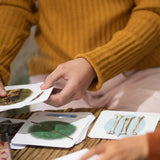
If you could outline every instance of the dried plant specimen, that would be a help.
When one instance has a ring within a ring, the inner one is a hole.
[[[23,101],[32,94],[32,91],[29,89],[15,89],[7,91],[7,96],[3,97],[0,97],[0,105],[8,105],[17,103]]]
[[[21,89],[14,89],[16,90],[11,90],[6,94],[8,95],[1,100],[5,103],[3,104],[10,104],[15,102],[19,99],[21,91]]]
[[[39,122],[38,125],[36,125],[30,126],[28,131],[33,137],[41,139],[61,139],[65,137],[64,135],[68,136],[69,136],[75,132],[76,130],[76,126],[75,126],[70,123],[65,122],[61,121],[42,121],[44,122]],[[53,130],[59,132],[59,133],[54,133]],[[63,135],[58,134],[60,133],[63,134]]]

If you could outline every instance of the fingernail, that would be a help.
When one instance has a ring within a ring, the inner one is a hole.
[[[43,84],[42,83],[40,87],[44,88],[45,85]]]

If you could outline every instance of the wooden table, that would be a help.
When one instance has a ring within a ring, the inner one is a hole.
[[[34,146],[36,147],[31,146],[27,146],[27,147],[21,150],[12,150],[13,158],[13,160],[51,160],[62,156],[72,152],[77,151],[84,148],[90,148],[102,142],[106,141],[108,140],[100,139],[92,139],[88,137],[86,137],[86,139],[79,144],[74,146],[74,147],[68,149],[50,148],[44,147],[40,147]],[[103,109],[68,109],[63,112],[92,112],[97,118]],[[26,114],[22,114],[15,116],[9,117],[12,118],[23,119],[27,119],[33,113],[24,113]],[[88,129],[88,133],[94,124],[96,122],[94,121],[91,126],[89,130]],[[160,128],[160,122],[159,122],[156,129]]]

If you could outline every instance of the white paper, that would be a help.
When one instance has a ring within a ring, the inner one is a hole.
[[[100,115],[96,121],[88,136],[91,138],[95,138],[112,139],[119,139],[128,136],[134,136],[133,131],[137,124],[139,119],[139,117],[144,117],[140,122],[135,131],[137,134],[135,135],[142,135],[148,132],[153,132],[155,129],[160,118],[160,114],[156,113],[136,112],[132,112],[114,111],[109,111],[105,110],[107,111],[102,111]],[[116,115],[119,114],[123,116],[120,120],[115,129],[113,129],[117,119]],[[129,123],[128,128],[127,127],[127,122],[130,122],[125,119],[129,117],[129,118],[133,117],[133,118],[130,123]],[[122,134],[123,132],[126,128],[127,128],[127,132],[124,132],[126,134]],[[115,132],[111,132],[111,130],[113,131]],[[124,126],[122,125],[125,124]]]
[[[27,104],[28,105],[39,103],[46,101],[49,97],[53,89],[53,87],[50,88],[45,90],[40,90],[43,92],[39,97],[32,101]]]
[[[85,149],[80,150],[69,154],[62,157],[57,158],[54,160],[79,160],[84,154],[88,152],[88,149],[85,148]],[[96,160],[98,156],[96,155],[94,156],[93,156],[87,160]]]

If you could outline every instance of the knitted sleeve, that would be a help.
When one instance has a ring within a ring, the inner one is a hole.
[[[122,72],[130,70],[138,63],[147,55],[159,44],[160,40],[160,0],[134,0],[135,6],[133,10],[129,20],[125,28],[115,33],[112,38],[108,43],[104,45],[86,53],[77,55],[75,58],[82,57],[88,60],[93,67],[97,75],[97,80],[93,82],[89,89],[92,90],[96,90],[100,88],[104,82]]]
[[[36,13],[34,13],[35,7],[34,8],[35,1],[33,0],[0,0],[0,75],[5,85],[7,85],[10,75],[10,64],[18,52],[25,40],[29,35],[30,27],[34,24],[36,23]]]
[[[147,135],[149,148],[149,154],[148,159],[151,160],[159,160],[160,158],[160,130],[158,130],[152,133],[148,133]]]

